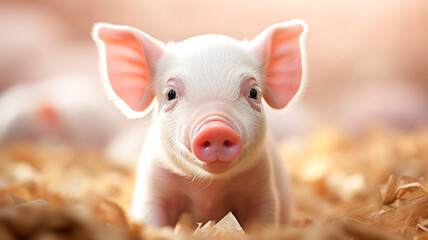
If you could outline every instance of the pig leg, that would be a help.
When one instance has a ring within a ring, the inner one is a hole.
[[[156,163],[160,162],[159,158],[154,157],[152,151],[157,151],[154,143],[155,141],[147,141],[144,147],[139,160],[138,166],[136,183],[134,193],[133,202],[131,208],[131,214],[133,219],[146,224],[157,226],[173,226],[176,222],[178,218],[177,206],[175,202],[179,200],[178,196],[174,190],[176,188],[175,184],[171,184],[170,173]],[[152,130],[147,134],[147,139],[155,139],[157,134]]]
[[[255,226],[268,226],[277,225],[279,219],[278,202],[277,195],[275,191],[271,189],[267,189],[262,196],[256,197],[248,201],[247,204],[243,204],[241,209],[238,208],[239,219],[243,219],[242,226],[246,229],[251,229]]]
[[[174,213],[175,207],[158,197],[152,195],[156,194],[153,189],[147,189],[148,184],[143,179],[137,179],[136,187],[134,193],[134,197],[131,209],[131,214],[133,219],[139,222],[147,224],[161,227],[162,226],[173,226],[177,217]],[[139,176],[147,172],[139,172]]]
[[[161,227],[162,226],[173,226],[174,223],[171,220],[168,208],[160,202],[150,202],[146,203],[143,203],[142,205],[140,219],[137,219],[148,224]]]

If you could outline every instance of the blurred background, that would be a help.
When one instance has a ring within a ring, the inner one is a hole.
[[[309,27],[306,39],[306,85],[300,99],[280,112],[267,111],[270,128],[278,142],[278,148],[288,170],[293,187],[291,196],[296,206],[292,225],[301,230],[306,239],[343,239],[317,232],[343,234],[358,221],[383,228],[380,233],[395,231],[394,238],[411,233],[413,239],[427,229],[428,146],[428,0],[361,0],[357,1],[331,0],[217,0],[213,1],[185,0],[0,0],[0,208],[34,200],[51,206],[67,206],[74,213],[88,212],[86,221],[76,221],[77,226],[91,226],[89,215],[108,222],[132,232],[139,231],[127,223],[126,210],[130,205],[135,177],[135,165],[147,124],[145,119],[128,120],[109,102],[99,78],[97,49],[90,36],[91,28],[96,21],[133,26],[163,41],[179,41],[198,34],[213,33],[229,35],[238,39],[252,38],[270,25],[298,18],[306,21]],[[49,234],[39,226],[58,226],[58,218],[37,211],[2,216],[15,216],[16,226],[0,220],[0,239],[25,238],[22,234]],[[345,238],[362,239],[372,235],[374,239],[392,239],[374,234],[367,225],[368,232]],[[54,234],[69,232],[55,228]],[[407,195],[403,186],[414,189]],[[318,229],[310,235],[310,225]],[[339,220],[339,228],[330,225]],[[52,235],[49,239],[56,239],[59,235]],[[97,229],[98,233],[110,232]],[[396,211],[391,206],[402,208]],[[41,222],[55,222],[49,225]]]
[[[179,41],[196,34],[213,33],[229,35],[238,39],[252,38],[269,25],[298,18],[306,21],[309,27],[306,43],[306,87],[301,98],[286,111],[279,114],[271,114],[269,119],[277,139],[289,136],[304,136],[317,127],[327,125],[337,125],[356,135],[372,124],[409,130],[428,121],[428,0],[402,1],[398,0],[358,1],[327,0],[322,1],[306,0],[299,1],[281,0],[224,0],[208,1],[186,0],[130,0],[126,1],[110,0],[78,0],[68,1],[46,0],[0,0],[0,141],[7,142],[48,138],[96,148],[107,149],[114,154],[123,154],[124,141],[128,143],[139,136],[131,129],[142,125],[140,120],[127,121],[113,105],[108,102],[98,76],[97,48],[89,36],[94,22],[105,22],[134,26],[163,41]]]

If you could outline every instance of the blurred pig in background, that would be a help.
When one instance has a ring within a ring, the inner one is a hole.
[[[3,116],[0,120],[0,139],[7,141],[23,140],[27,139],[32,140],[43,138],[55,141],[69,141],[83,145],[103,146],[119,126],[123,123],[106,104],[107,102],[104,96],[98,90],[99,87],[94,80],[89,77],[82,75],[75,75],[69,74],[62,76],[58,76],[35,83],[35,82],[22,83],[8,89],[0,98],[0,112]]]
[[[137,140],[139,134],[144,134],[144,124],[140,120],[126,121],[119,111],[108,103],[99,79],[96,49],[90,38],[92,23],[101,21],[133,26],[150,33],[162,41],[179,41],[198,34],[215,33],[228,35],[238,39],[250,38],[271,24],[299,18],[307,22],[310,30],[306,40],[306,87],[303,95],[285,112],[270,114],[269,120],[276,140],[291,136],[303,137],[313,129],[326,124],[335,124],[355,133],[359,133],[371,124],[407,129],[427,122],[428,118],[428,2],[424,0],[407,2],[396,0],[364,1],[314,0],[292,1],[269,0],[265,1],[198,1],[192,0],[176,1],[132,0],[124,2],[115,0],[71,1],[39,0],[2,0],[0,11],[0,131],[1,141],[8,142],[19,140],[48,138],[105,149],[106,153],[117,158],[132,155],[141,144]]]

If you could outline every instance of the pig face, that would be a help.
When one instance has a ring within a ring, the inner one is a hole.
[[[103,77],[115,103],[129,117],[145,115],[155,107],[154,127],[163,157],[159,160],[170,166],[174,171],[187,176],[222,177],[233,175],[255,164],[259,154],[266,154],[261,151],[266,133],[265,119],[262,104],[262,97],[272,108],[284,108],[297,92],[301,84],[302,70],[300,36],[306,27],[300,20],[288,23],[274,25],[264,31],[252,41],[238,41],[229,37],[218,35],[207,35],[194,37],[178,43],[165,44],[134,28],[104,24],[97,24],[93,32],[93,36],[99,48]]]
[[[263,75],[260,71],[261,66],[255,55],[250,53],[248,44],[244,44],[228,37],[210,35],[195,37],[179,43],[166,45],[164,53],[158,63],[154,86],[159,105],[157,119],[160,140],[167,157],[176,168],[187,174],[202,176],[222,176],[232,174],[237,171],[241,171],[252,165],[264,141],[265,129],[265,120],[261,101],[263,81]]]

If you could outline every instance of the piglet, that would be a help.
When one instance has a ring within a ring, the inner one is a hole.
[[[250,224],[276,225],[285,223],[289,215],[290,196],[287,176],[274,144],[268,135],[262,99],[273,109],[283,109],[298,92],[302,83],[302,40],[306,27],[304,21],[296,20],[270,26],[251,41],[239,41],[223,35],[205,35],[193,37],[178,43],[164,43],[135,28],[101,23],[95,25],[92,34],[99,51],[102,78],[113,102],[130,118],[151,117],[152,123],[146,137],[138,165],[137,176],[130,215],[141,223],[158,226],[174,226],[182,212],[190,213],[197,222],[220,219],[229,212],[233,213],[244,228]]]

